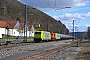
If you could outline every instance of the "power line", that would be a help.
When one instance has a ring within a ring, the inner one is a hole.
[[[60,15],[62,14],[56,10],[54,11],[56,12]]]
[[[44,0],[43,1],[49,6],[51,7],[49,8],[54,8],[49,4],[49,0],[48,2]]]
[[[49,7],[55,10],[55,12],[56,12],[60,15],[61,15],[60,12],[59,12],[49,4],[49,0],[48,1],[48,2],[44,0],[43,0]],[[57,9],[56,0],[55,1],[55,6]]]

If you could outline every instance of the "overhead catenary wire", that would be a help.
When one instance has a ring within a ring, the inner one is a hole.
[[[49,4],[49,0],[48,1],[48,2],[44,0],[43,0],[49,7],[53,9],[53,7]]]
[[[57,6],[56,3],[57,5],[56,0],[55,1],[55,7],[53,7],[48,3],[50,3],[49,0],[48,1],[44,0],[43,0],[50,8],[54,9],[54,11],[60,15],[61,15],[60,12],[59,12],[54,8],[57,8]]]

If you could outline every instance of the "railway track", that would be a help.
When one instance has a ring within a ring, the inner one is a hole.
[[[64,50],[72,46],[73,45],[75,45],[75,43],[72,44],[63,46],[60,46],[52,48],[46,50],[40,51],[42,52],[37,52],[33,54],[29,54],[29,55],[18,58],[14,59],[17,60],[41,60],[52,55]]]
[[[19,46],[30,45],[35,44],[33,43],[13,43],[15,44],[4,45],[0,46],[0,50],[6,48],[16,47]]]
[[[68,40],[65,41],[54,41],[54,42],[49,42],[47,43],[47,42],[43,42],[43,43],[18,43],[18,44],[9,44],[9,45],[3,45],[3,46],[0,46],[0,52],[1,54],[0,54],[0,59],[3,60],[3,58],[5,58],[4,60],[6,60],[7,57],[6,56],[10,57],[11,55],[17,54],[17,53],[22,53],[27,51],[34,52],[34,53],[29,53],[24,55],[18,56],[16,58],[10,58],[11,59],[17,60],[18,58],[19,60],[38,60],[39,59],[40,60],[40,59],[43,59],[49,56],[51,56],[69,47],[70,45],[67,46],[62,44],[63,43],[67,42]],[[74,45],[72,44],[72,46]],[[44,47],[46,47],[45,49]],[[57,47],[57,46],[59,46]],[[39,48],[41,48],[39,49]],[[34,50],[36,50],[34,51]],[[62,44],[62,45],[61,44]],[[48,48],[48,49],[47,48]],[[6,58],[5,57],[6,57]],[[19,57],[19,58],[18,57]]]
[[[2,45],[0,46],[0,50],[4,48],[7,48],[19,46],[29,45],[36,44],[33,42],[27,43],[29,42],[25,43],[19,42],[21,43],[13,43],[6,45]],[[42,43],[46,43],[44,40]],[[64,41],[62,40],[57,40],[60,41]],[[52,39],[51,41],[53,41]]]

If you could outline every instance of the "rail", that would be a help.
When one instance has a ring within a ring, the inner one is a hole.
[[[58,52],[62,51],[72,46],[73,45],[75,45],[75,43],[71,43],[73,44],[62,46],[60,46],[48,49],[49,50],[44,50],[40,52],[37,52],[33,54],[29,54],[29,55],[18,58],[14,59],[17,60],[23,60],[28,59],[41,60],[52,55],[57,53]],[[32,57],[33,57],[33,58],[32,59]]]

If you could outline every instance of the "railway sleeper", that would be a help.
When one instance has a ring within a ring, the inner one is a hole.
[[[41,60],[42,59],[58,52],[62,51],[68,48],[71,47],[72,44],[71,45],[63,46],[61,47],[61,46],[55,48],[51,48],[52,49],[44,50],[45,51],[37,52],[38,53],[31,54],[27,56],[24,56],[20,58],[17,58],[16,60],[24,60],[24,59],[30,58],[30,57],[36,56],[36,55],[39,55],[40,57],[35,58],[35,60]],[[46,54],[46,52],[50,52],[50,53]],[[50,52],[52,50],[52,52]],[[54,51],[54,52],[53,52]],[[41,54],[42,54],[42,55]],[[41,55],[41,56],[40,55]],[[42,56],[43,55],[43,56]]]

